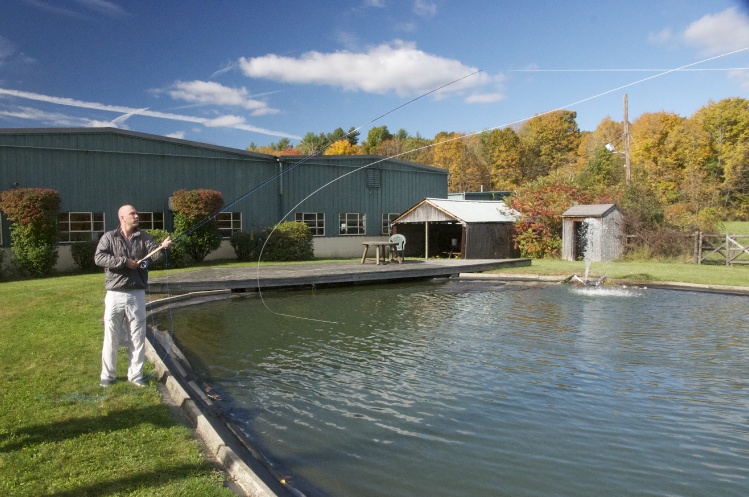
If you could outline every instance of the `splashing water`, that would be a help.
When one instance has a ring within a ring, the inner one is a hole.
[[[571,289],[571,292],[577,295],[596,297],[638,297],[643,295],[642,291],[638,289],[629,289],[625,287],[615,287],[593,286],[584,286],[580,287],[575,287]]]
[[[587,283],[590,271],[591,264],[594,254],[595,247],[594,243],[595,237],[599,234],[601,226],[601,221],[594,218],[586,218],[583,223],[582,231],[586,242],[584,255],[585,271],[583,280]]]

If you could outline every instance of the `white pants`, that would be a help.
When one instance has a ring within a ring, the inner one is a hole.
[[[128,380],[133,381],[142,378],[142,374],[145,356],[146,308],[145,290],[128,290],[124,291],[107,291],[105,299],[104,330],[104,336],[102,354],[102,365],[101,380],[115,380],[118,351],[121,341],[127,342],[129,362],[128,373]]]

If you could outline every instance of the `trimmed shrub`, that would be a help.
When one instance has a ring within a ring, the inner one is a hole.
[[[94,272],[102,269],[95,265],[94,258],[98,242],[94,241],[88,241],[86,242],[78,242],[73,244],[70,248],[72,257],[77,267],[84,272]]]
[[[238,261],[249,261],[257,259],[259,251],[262,245],[263,237],[258,233],[251,231],[247,232],[237,232],[233,233],[230,239],[230,243],[234,250]]]
[[[164,253],[158,261],[151,261],[150,268],[153,269],[177,268],[186,266],[186,254],[183,246],[181,240],[172,243],[171,247]],[[151,235],[157,244],[160,244],[170,235],[166,230],[154,229],[145,231]]]
[[[268,261],[301,261],[313,259],[314,252],[313,248],[311,231],[305,223],[291,221],[287,221],[279,224],[275,229],[268,228],[266,237],[267,242],[262,250],[261,259]]]
[[[221,235],[215,218],[207,219],[219,212],[223,205],[223,198],[220,192],[207,189],[198,189],[196,190],[181,190],[174,192],[172,199],[172,207],[175,213],[174,224],[176,238],[180,238],[184,252],[197,262],[203,261],[209,253],[219,248],[221,244]]]
[[[50,189],[36,188],[18,188],[0,193],[0,208],[7,216],[11,223],[11,247],[13,261],[18,268],[35,276],[44,276],[49,274],[53,271],[58,259],[57,238],[57,222],[61,200],[58,192]]]

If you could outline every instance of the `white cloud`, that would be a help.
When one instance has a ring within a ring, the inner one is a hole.
[[[77,0],[78,3],[89,9],[106,16],[114,18],[125,17],[129,15],[123,8],[113,2],[105,0]]]
[[[423,17],[434,17],[437,13],[437,7],[435,3],[429,2],[425,0],[414,0],[413,11],[416,15]]]
[[[136,114],[140,116],[194,123],[213,127],[222,126],[279,137],[286,137],[292,139],[302,139],[298,136],[280,131],[269,130],[244,123],[244,118],[233,116],[227,116],[210,119],[192,116],[161,112],[145,109],[137,109],[128,107],[76,100],[69,98],[52,96],[16,90],[0,88],[0,94],[9,97],[24,99],[58,105],[109,112],[120,114],[118,119],[125,120],[127,114]],[[0,109],[0,115],[5,115],[11,117],[24,117],[20,115],[9,116],[8,111]],[[81,119],[80,125],[86,125],[91,122],[105,122]],[[116,119],[108,122],[108,126],[116,125]],[[73,124],[59,124],[67,127]]]
[[[394,24],[393,30],[407,33],[411,33],[416,31],[419,27],[413,22],[402,22]]]
[[[364,6],[369,7],[382,8],[386,7],[385,6],[384,0],[364,0]]]
[[[334,53],[308,52],[297,58],[281,56],[272,54],[253,58],[241,58],[238,63],[246,76],[297,84],[312,84],[334,86],[349,91],[361,91],[378,94],[393,92],[401,96],[418,95],[433,90],[477,71],[477,68],[467,66],[459,61],[429,54],[417,49],[415,44],[396,40],[391,44],[383,44],[372,48],[366,52],[339,51]],[[482,72],[440,90],[440,95],[480,87],[490,82],[492,78]]]
[[[203,124],[208,127],[236,127],[240,125],[245,125],[245,120],[242,116],[229,115],[225,115],[212,119],[204,120]]]
[[[734,7],[715,14],[709,14],[694,22],[684,31],[683,38],[687,44],[698,47],[701,53],[708,55],[716,55],[744,48],[749,46],[749,16]]]
[[[480,103],[478,104],[487,103],[492,103],[505,99],[505,94],[498,92],[493,93],[477,93],[466,97],[465,102],[468,103]]]
[[[672,30],[670,28],[666,28],[656,33],[648,33],[648,39],[649,43],[654,44],[664,44],[668,43],[672,41],[674,37]]]
[[[21,106],[17,107],[8,107],[0,109],[0,116],[10,118],[30,120],[36,121],[51,126],[56,126],[75,127],[86,126],[89,121],[59,113],[54,113],[46,112],[30,107]]]
[[[175,131],[177,132],[170,133],[164,136],[171,138],[182,139],[184,139],[186,135],[186,131]]]
[[[17,64],[15,65],[35,64],[35,60],[18,51],[16,45],[8,39],[0,35],[0,66],[6,64],[10,65]]]
[[[0,64],[5,60],[9,58],[16,53],[16,49],[14,44],[9,40],[1,35],[0,36]]]
[[[744,91],[749,91],[749,71],[745,70],[733,70],[728,73],[729,78],[737,82]]]
[[[110,18],[119,18],[128,17],[131,15],[116,3],[108,0],[75,0],[84,9],[69,8],[64,6],[60,6],[59,2],[55,2],[42,0],[23,0],[28,4],[38,9],[54,14],[72,18],[85,19],[90,20],[97,17],[96,13]]]
[[[165,91],[173,99],[180,100],[199,105],[215,105],[231,107],[238,107],[250,110],[253,116],[272,114],[277,113],[277,109],[270,108],[266,102],[252,98],[246,88],[230,88],[215,82],[197,81],[184,82],[178,81]]]

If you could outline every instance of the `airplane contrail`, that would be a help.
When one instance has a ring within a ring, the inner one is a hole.
[[[224,127],[259,133],[267,135],[301,140],[299,136],[279,131],[270,130],[250,125],[244,122],[244,118],[237,116],[224,116],[214,119],[210,119],[171,113],[159,112],[146,109],[138,109],[122,106],[83,101],[65,97],[59,97],[10,89],[0,88],[0,95],[5,95],[13,97],[72,107],[119,113],[124,115],[117,118],[122,121],[135,114],[149,117],[201,124],[207,127]]]

